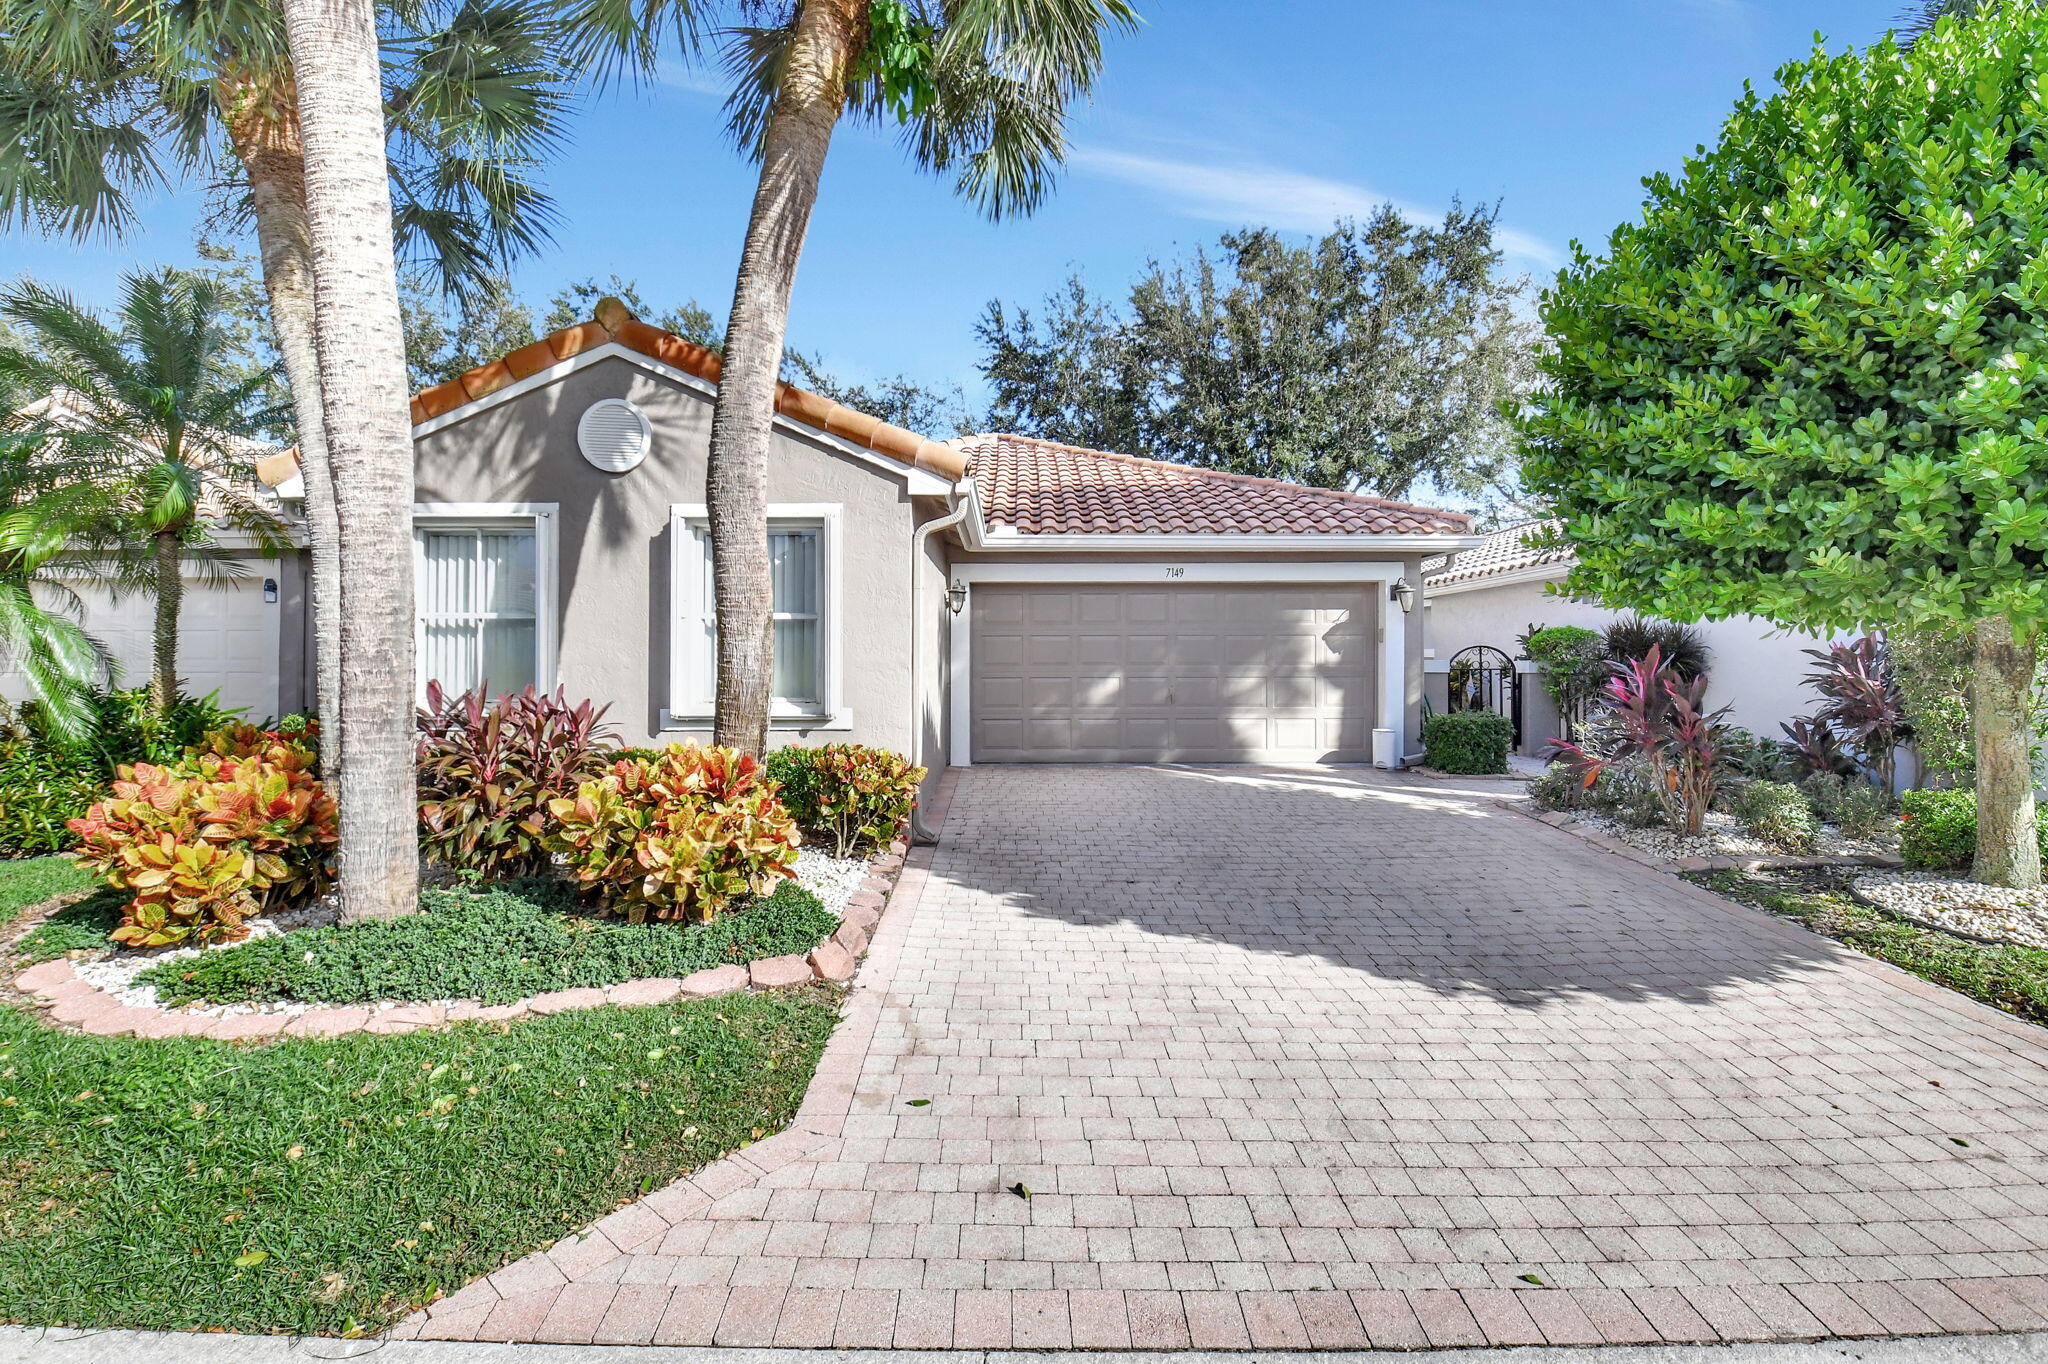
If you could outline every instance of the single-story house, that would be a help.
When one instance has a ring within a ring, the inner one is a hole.
[[[1505,711],[1520,703],[1520,752],[1539,755],[1562,728],[1556,707],[1521,654],[1518,639],[1533,626],[1577,626],[1598,631],[1629,614],[1557,592],[1575,560],[1571,549],[1535,543],[1556,523],[1538,519],[1492,532],[1477,546],[1423,565],[1425,691],[1436,711],[1447,709],[1453,663],[1469,650],[1496,649],[1517,667],[1515,695],[1505,695],[1497,702]],[[1710,650],[1708,705],[1731,707],[1730,721],[1763,737],[1778,738],[1784,721],[1816,711],[1820,700],[1802,681],[1814,664],[1803,651],[1825,645],[1823,637],[1787,630],[1758,618],[1743,616],[1696,625]]]
[[[780,387],[768,473],[775,616],[774,742],[857,741],[911,752],[928,766],[998,762],[1405,762],[1417,754],[1423,687],[1422,561],[1481,544],[1464,514],[999,434],[936,442],[786,384]],[[418,395],[413,404],[417,500],[414,513],[420,680],[503,690],[534,682],[610,704],[609,718],[633,744],[708,737],[713,707],[715,627],[704,492],[718,356],[635,319],[616,300],[604,300],[592,318]]]
[[[246,534],[225,527],[216,534],[220,552],[211,562],[187,559],[180,616],[179,673],[185,690],[192,695],[216,694],[221,704],[259,721],[308,708],[313,704],[305,554],[297,551],[265,552]],[[155,600],[149,592],[120,590],[111,580],[81,572],[60,579],[61,588],[40,593],[45,605],[74,616],[107,650],[122,686],[146,683],[151,669]],[[297,466],[270,446],[215,435],[220,445],[239,448],[259,471],[258,495],[272,494],[263,484],[283,481]],[[24,418],[83,421],[82,408],[60,393],[42,397],[15,415]],[[303,544],[303,526],[295,514],[295,486],[276,488],[274,505],[295,540]],[[29,694],[19,672],[0,663],[0,698],[17,703]]]

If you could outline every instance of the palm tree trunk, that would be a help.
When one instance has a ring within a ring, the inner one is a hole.
[[[2016,632],[2008,617],[1982,619],[1975,628],[1975,659],[1970,693],[1976,757],[1977,836],[1972,879],[1988,884],[2024,888],[2040,886],[2042,869],[2036,824],[2035,782],[2031,759],[2033,732],[2033,699],[2039,631]]]
[[[311,599],[315,649],[315,709],[322,723],[322,777],[332,790],[339,792],[342,748],[339,699],[342,602],[339,538],[322,412],[314,331],[314,284],[311,241],[306,212],[304,151],[296,118],[295,91],[256,89],[224,75],[217,85],[219,106],[250,188],[264,285],[280,356],[292,394],[311,550]]]
[[[412,733],[414,595],[411,534],[413,469],[402,329],[397,294],[373,0],[284,0],[305,154],[307,216],[315,283],[314,327],[320,394],[339,535],[339,577],[349,583],[341,625],[340,707],[348,778],[340,793],[340,887],[345,917],[392,917],[417,907],[417,813]]]
[[[177,658],[179,617],[183,594],[182,573],[182,535],[174,529],[154,533],[155,598],[153,630],[152,668],[149,690],[150,709],[160,718],[167,717],[177,697]]]
[[[762,164],[737,278],[711,435],[707,497],[718,630],[716,742],[757,754],[766,747],[771,700],[773,657],[771,577],[767,535],[766,471],[771,443],[775,396],[795,275],[833,129],[844,108],[847,78],[865,43],[869,0],[804,0],[777,98],[764,130]]]

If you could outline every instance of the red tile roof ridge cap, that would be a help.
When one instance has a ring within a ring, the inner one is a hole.
[[[1268,477],[1213,469],[1065,443],[1044,438],[1005,432],[985,432],[956,438],[945,443],[971,454],[973,444],[983,441],[1012,441],[1102,459],[1165,468],[1200,476],[1352,501],[1389,509],[1411,511],[1462,522],[1469,529],[1472,519],[1469,514],[1362,493],[1295,483]]]
[[[802,425],[951,482],[965,475],[966,457],[952,446],[890,424],[780,380],[776,386],[775,412]],[[606,295],[593,306],[590,319],[540,336],[519,351],[546,344],[562,364],[568,359],[554,343],[567,340],[584,327],[595,325],[610,341],[716,386],[722,374],[722,358],[710,348],[638,319],[620,299]],[[501,355],[412,395],[412,425],[450,414],[492,395],[468,397],[465,382],[504,362]],[[421,404],[424,393],[452,387],[465,394],[462,400],[435,413]],[[848,434],[847,427],[863,428],[874,424],[859,435]]]

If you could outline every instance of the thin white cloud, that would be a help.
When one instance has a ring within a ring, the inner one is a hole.
[[[1079,147],[1070,152],[1069,162],[1081,171],[1153,191],[1185,216],[1237,225],[1256,223],[1292,231],[1323,232],[1338,218],[1364,218],[1388,203],[1405,217],[1418,222],[1440,219],[1443,211],[1403,201],[1359,185],[1257,163],[1189,162],[1099,148]],[[1563,253],[1539,237],[1505,226],[1496,226],[1495,242],[1507,256],[1541,270],[1554,270],[1562,263]]]
[[[657,64],[653,83],[665,88],[687,93],[722,97],[728,91],[716,72],[683,64],[677,61],[665,59]]]

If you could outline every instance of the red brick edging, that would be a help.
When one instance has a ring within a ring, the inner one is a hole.
[[[903,866],[908,845],[899,839],[869,864],[868,874],[842,914],[836,932],[809,952],[704,969],[684,978],[649,978],[626,981],[602,989],[587,987],[548,992],[499,1006],[469,1001],[452,1004],[401,1004],[379,1008],[334,1005],[295,1015],[268,1013],[209,1015],[159,1007],[131,1005],[77,977],[68,959],[58,958],[29,968],[14,978],[14,987],[46,1005],[45,1021],[96,1035],[132,1035],[143,1038],[204,1037],[227,1041],[256,1041],[282,1037],[330,1037],[356,1032],[394,1034],[457,1023],[501,1021],[528,1014],[546,1015],[605,1005],[643,1006],[757,990],[846,981],[853,976]]]

